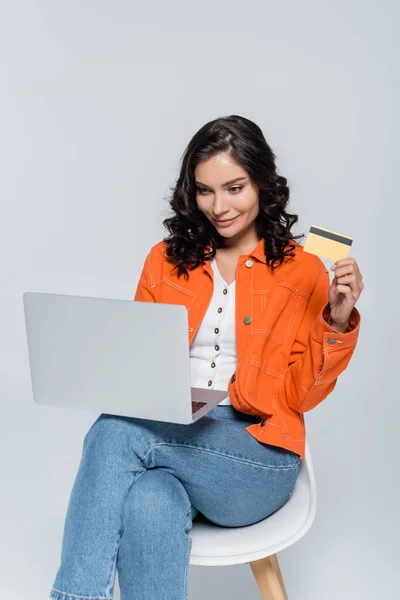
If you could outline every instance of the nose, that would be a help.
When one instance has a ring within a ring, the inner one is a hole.
[[[212,210],[213,216],[217,219],[223,219],[225,215],[229,213],[230,208],[228,204],[226,203],[222,193],[220,194],[216,193],[215,198],[215,199]]]

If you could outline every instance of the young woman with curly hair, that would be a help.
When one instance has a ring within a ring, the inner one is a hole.
[[[81,462],[71,495],[65,525],[60,566],[50,596],[55,600],[111,600],[117,570],[122,600],[186,600],[188,596],[188,572],[191,544],[190,530],[194,518],[202,518],[224,527],[246,526],[266,518],[285,504],[294,489],[304,455],[305,433],[303,413],[320,403],[333,390],[339,374],[346,368],[356,345],[361,317],[354,305],[363,287],[361,274],[354,259],[337,260],[335,276],[330,285],[329,274],[320,258],[304,251],[290,231],[299,218],[285,211],[290,197],[286,178],[276,173],[275,157],[260,128],[245,117],[233,115],[208,122],[194,136],[185,150],[179,176],[169,201],[173,215],[163,221],[170,234],[151,248],[145,259],[134,300],[183,304],[188,310],[192,386],[226,390],[227,397],[197,422],[187,425],[101,414],[85,436]]]

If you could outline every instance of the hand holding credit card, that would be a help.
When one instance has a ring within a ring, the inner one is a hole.
[[[303,247],[304,251],[335,261],[335,262],[348,256],[353,239],[349,237],[330,230],[312,225],[309,232],[307,239]]]
[[[329,325],[339,332],[349,334],[355,329],[355,325],[359,324],[360,316],[358,311],[353,308],[364,287],[360,271],[355,259],[348,256],[352,242],[352,238],[331,230],[313,225],[310,229],[306,242],[303,247],[304,251],[335,261],[331,268],[334,272],[334,277],[330,284],[328,299],[330,307],[329,315],[326,320]]]

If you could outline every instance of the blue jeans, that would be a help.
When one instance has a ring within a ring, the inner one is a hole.
[[[287,501],[295,485],[300,468],[300,456],[288,450],[259,442],[244,429],[248,424],[259,422],[260,418],[237,411],[233,406],[219,405],[195,423],[184,425],[119,416],[102,413],[92,425],[84,438],[82,457],[69,501],[63,536],[60,566],[49,597],[55,600],[112,600],[117,569],[121,600],[188,600],[188,573],[191,545],[192,519],[205,519],[224,527],[246,526],[267,518]]]

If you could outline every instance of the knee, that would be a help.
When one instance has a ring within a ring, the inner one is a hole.
[[[189,497],[182,483],[172,474],[158,468],[148,470],[140,476],[132,486],[126,498],[123,521],[125,530],[134,529],[137,533],[138,527],[153,533],[166,529],[170,530],[177,527],[187,529],[191,526],[192,516],[195,511],[192,507]]]
[[[121,416],[102,413],[92,425],[84,437],[83,446],[84,451],[94,451],[100,455],[103,453],[112,453],[123,445],[127,445],[128,433],[131,427],[128,421]]]

